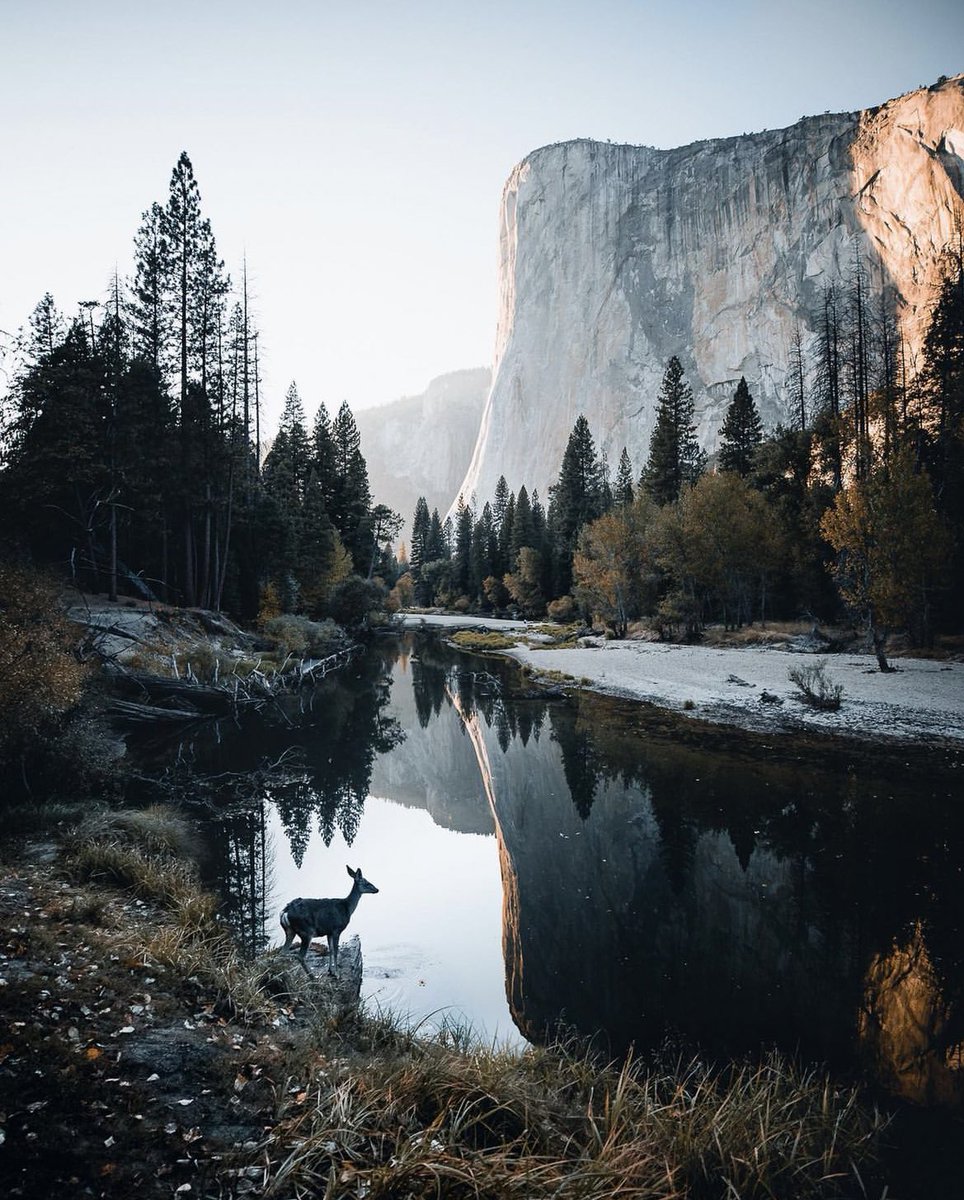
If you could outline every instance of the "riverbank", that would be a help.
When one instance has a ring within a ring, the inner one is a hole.
[[[449,636],[460,630],[481,630],[502,636],[509,643],[496,651],[513,659],[537,679],[591,690],[605,695],[641,701],[702,722],[733,726],[756,733],[802,732],[891,744],[964,746],[964,663],[907,657],[895,658],[893,673],[879,673],[874,656],[850,651],[834,654],[807,653],[770,646],[717,647],[583,637],[564,647],[554,647],[543,623],[436,614],[403,614],[400,619],[406,629],[433,629]],[[787,673],[791,668],[810,665],[823,661],[827,677],[842,688],[840,708],[834,711],[809,707]]]
[[[456,1028],[429,1039],[359,1010],[334,1010],[271,955],[249,964],[239,957],[190,867],[191,828],[169,811],[105,814],[84,830],[30,845],[0,869],[0,986],[8,1022],[0,1049],[0,1191],[23,1200],[56,1195],[106,1197],[356,1197],[517,1195],[594,1200],[612,1197],[833,1197],[865,1195],[864,1184],[878,1181],[885,1121],[857,1090],[778,1056],[718,1066],[678,1056],[604,1064],[573,1045],[512,1052],[474,1044]]]

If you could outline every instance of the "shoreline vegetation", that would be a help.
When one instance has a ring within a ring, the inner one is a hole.
[[[450,1025],[431,1038],[388,1015],[331,1007],[321,989],[306,984],[296,962],[271,952],[246,962],[218,918],[216,899],[201,889],[192,857],[198,847],[190,824],[168,809],[98,812],[72,830],[65,810],[57,840],[32,841],[16,861],[7,860],[0,897],[4,931],[0,972],[10,1029],[0,1052],[0,1106],[4,1112],[0,1173],[6,1195],[166,1196],[363,1197],[493,1196],[562,1197],[862,1197],[877,1182],[888,1120],[852,1086],[777,1055],[717,1066],[679,1051],[609,1063],[572,1042],[517,1051],[475,1043],[470,1032]]]

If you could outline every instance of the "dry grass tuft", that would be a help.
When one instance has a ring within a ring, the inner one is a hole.
[[[63,863],[67,876],[76,882],[118,888],[157,906],[171,916],[169,922],[158,924],[150,937],[131,946],[132,954],[146,955],[156,964],[201,987],[219,1012],[245,1020],[262,1020],[274,1013],[273,995],[285,990],[284,983],[274,979],[264,961],[249,962],[241,955],[230,931],[217,919],[218,898],[201,887],[195,862],[184,854],[195,845],[190,825],[170,809],[160,807],[141,811],[129,810],[96,814],[83,823],[65,844]]]
[[[826,711],[835,711],[840,708],[843,686],[834,682],[826,673],[826,662],[822,660],[816,663],[793,667],[788,672],[788,678],[799,688],[802,700],[811,707]]]
[[[198,851],[198,842],[191,824],[183,817],[170,808],[162,805],[156,805],[143,809],[104,810],[93,814],[82,821],[65,841],[68,852],[86,843],[108,841],[138,849],[150,855],[171,855],[183,858],[195,858]]]
[[[469,651],[499,651],[513,648],[519,641],[497,631],[475,630],[461,630],[452,634],[450,640],[460,648]]]
[[[824,1075],[803,1070],[774,1054],[759,1065],[714,1069],[698,1061],[658,1068],[628,1061],[621,1067],[600,1065],[589,1057],[564,1047],[513,1052],[420,1040],[403,1030],[383,1033],[376,1057],[367,1061],[329,1060],[285,1111],[265,1147],[265,1197],[422,1197],[630,1198],[817,1198],[864,1195],[856,1172],[872,1168],[883,1119],[861,1106],[854,1091],[834,1088]]]

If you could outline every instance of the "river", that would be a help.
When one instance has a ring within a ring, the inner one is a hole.
[[[730,1055],[775,1046],[871,1079],[889,1092],[920,1103],[960,1106],[964,1003],[964,813],[954,770],[927,766],[919,753],[904,765],[836,751],[827,765],[816,748],[735,738],[721,750],[656,730],[643,707],[584,694],[561,699],[534,696],[512,665],[460,654],[434,639],[408,637],[379,644],[336,675],[274,710],[195,731],[179,745],[176,758],[209,776],[239,771],[248,782],[247,797],[216,805],[209,823],[212,879],[227,892],[236,928],[253,948],[281,941],[276,913],[291,897],[348,894],[346,866],[359,867],[381,891],[363,898],[348,930],[362,936],[366,998],[431,1026],[451,1021],[492,1042],[521,1044],[571,1029],[612,1051],[672,1042]],[[258,767],[288,752],[286,771],[258,776]]]

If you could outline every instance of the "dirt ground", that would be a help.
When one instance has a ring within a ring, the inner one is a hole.
[[[280,1097],[298,1089],[300,1080],[287,1077],[287,1061],[299,1035],[290,1009],[262,1028],[245,1028],[219,1014],[217,1002],[188,980],[178,979],[150,961],[141,946],[164,917],[147,902],[74,885],[59,877],[52,848],[34,848],[29,860],[0,863],[0,1197],[144,1197],[253,1195],[260,1193],[257,1147],[271,1128]]]

